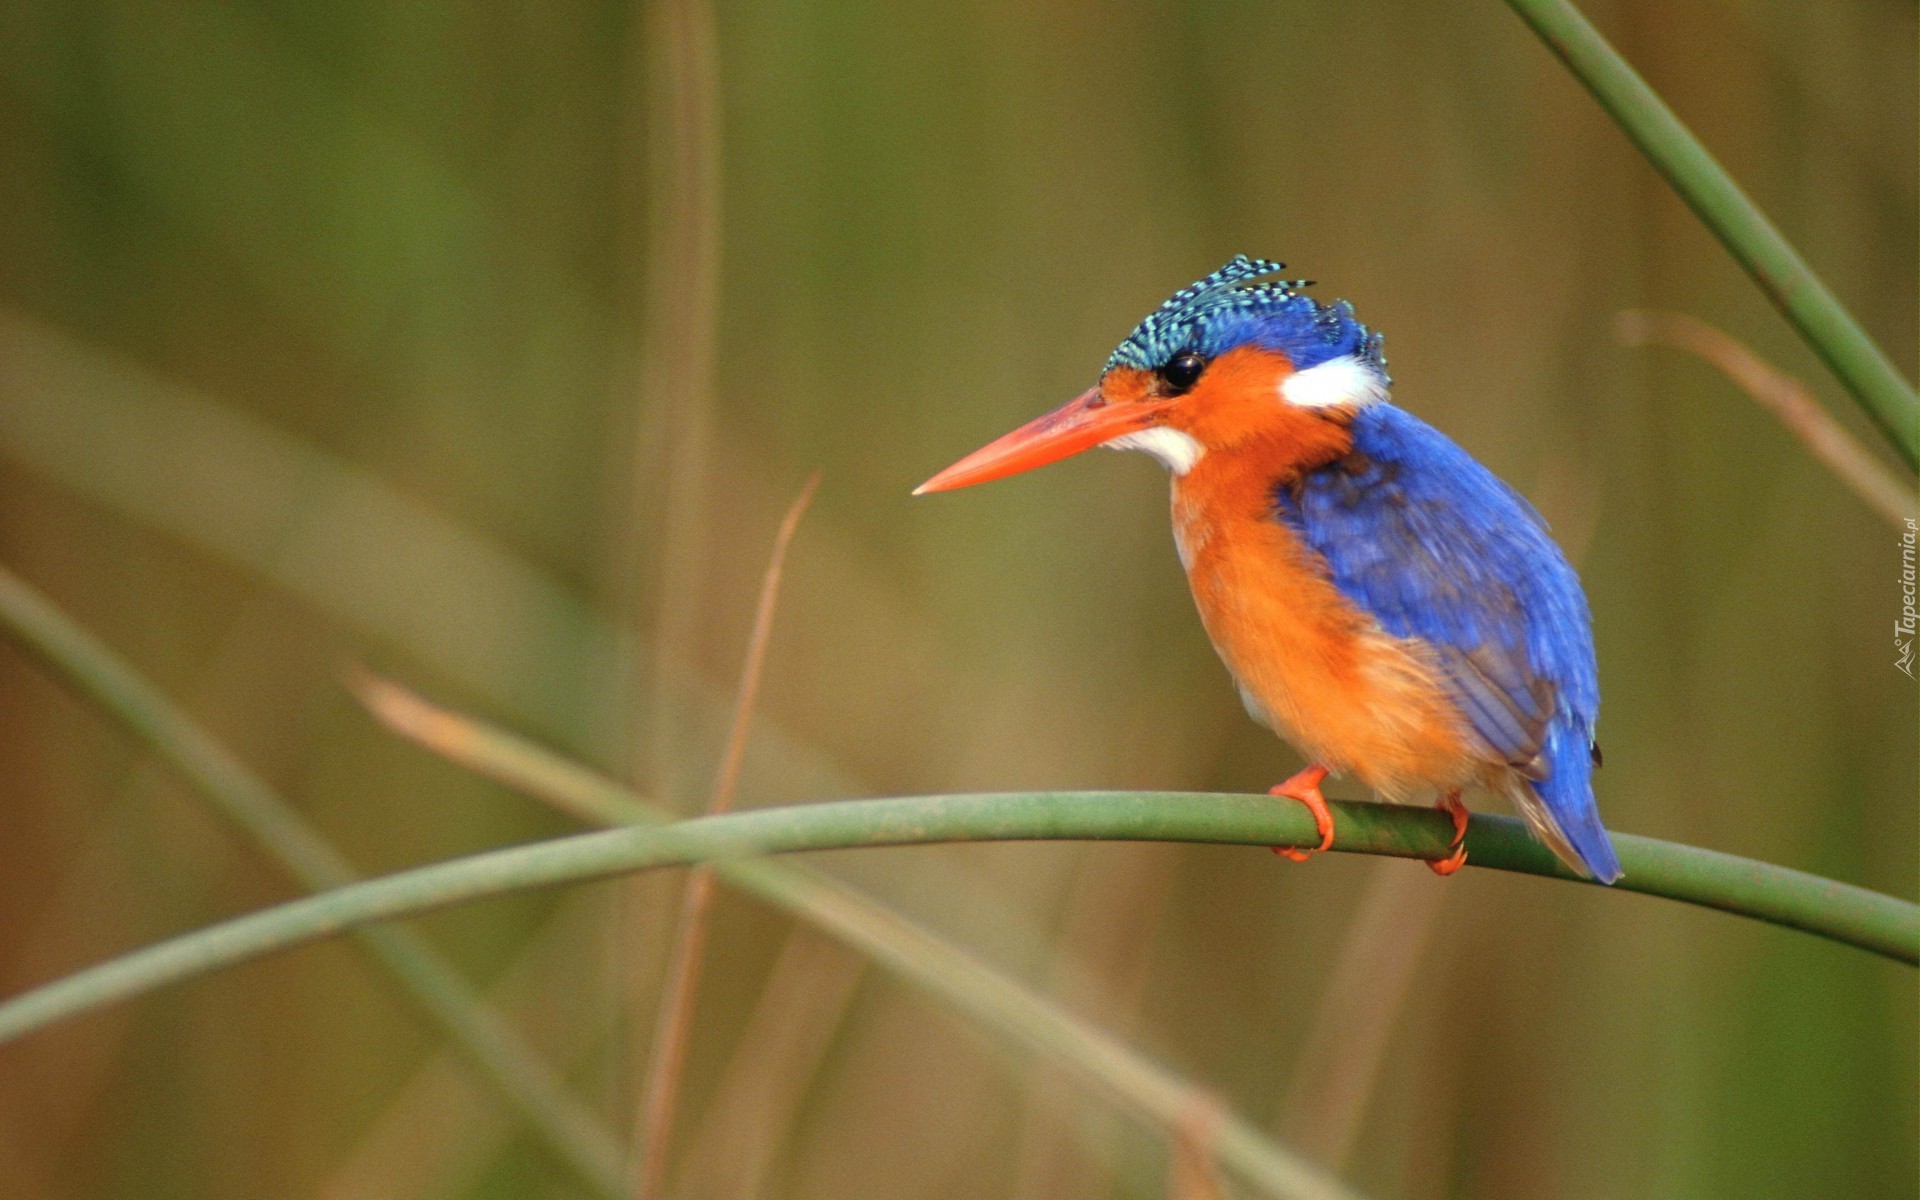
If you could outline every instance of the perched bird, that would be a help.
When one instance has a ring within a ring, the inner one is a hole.
[[[1202,622],[1251,715],[1300,750],[1311,765],[1271,791],[1310,808],[1325,850],[1334,827],[1319,785],[1330,774],[1350,774],[1391,801],[1431,797],[1454,821],[1452,853],[1430,866],[1449,875],[1465,861],[1463,789],[1476,785],[1509,797],[1536,836],[1579,874],[1610,884],[1623,873],[1596,810],[1590,776],[1601,760],[1594,734],[1599,698],[1589,613],[1579,581],[1532,506],[1448,438],[1391,402],[1381,343],[1344,302],[1324,306],[1301,291],[1307,281],[1262,281],[1284,264],[1242,257],[1173,295],[1119,344],[1094,388],[935,474],[915,494],[968,486],[1038,467],[1095,446],[1146,452],[1171,470],[1174,537]]]

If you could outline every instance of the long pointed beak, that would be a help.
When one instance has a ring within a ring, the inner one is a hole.
[[[1003,436],[944,469],[914,490],[914,495],[956,489],[1013,475],[1063,459],[1122,435],[1148,427],[1163,409],[1157,405],[1137,402],[1107,403],[1097,386],[1056,409]]]

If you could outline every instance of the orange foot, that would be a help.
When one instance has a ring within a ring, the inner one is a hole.
[[[1333,818],[1319,786],[1328,774],[1327,768],[1316,764],[1309,766],[1270,790],[1268,794],[1295,799],[1306,805],[1314,819],[1321,841],[1314,850],[1303,850],[1290,847],[1271,847],[1275,853],[1297,862],[1304,862],[1315,852],[1325,850],[1331,845],[1334,835]]]
[[[1451,853],[1443,859],[1429,861],[1427,865],[1437,876],[1448,876],[1456,872],[1466,862],[1467,854],[1463,841],[1468,825],[1469,814],[1457,791],[1445,795],[1435,805],[1451,817],[1454,831],[1450,845]]]

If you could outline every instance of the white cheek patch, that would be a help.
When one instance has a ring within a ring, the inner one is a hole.
[[[1176,476],[1184,476],[1205,453],[1204,447],[1194,438],[1182,431],[1166,426],[1153,426],[1114,438],[1100,444],[1107,449],[1140,451],[1155,457]]]
[[[1348,354],[1286,376],[1279,386],[1280,399],[1291,405],[1310,408],[1349,406],[1357,407],[1386,400],[1386,380],[1377,368]]]

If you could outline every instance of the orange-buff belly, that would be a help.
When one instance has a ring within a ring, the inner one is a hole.
[[[1393,637],[1336,589],[1315,556],[1272,512],[1270,480],[1224,455],[1203,459],[1173,485],[1174,534],[1204,628],[1238,685],[1249,712],[1311,759],[1338,774],[1350,774],[1391,800],[1410,800],[1429,788],[1448,792],[1484,779],[1490,768],[1469,746],[1464,722],[1420,644]]]

